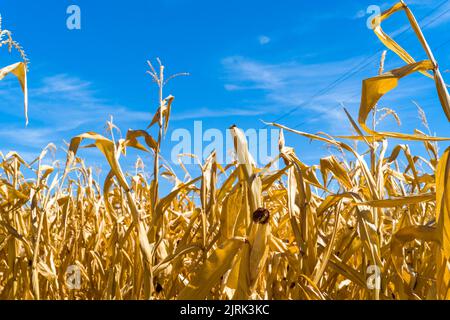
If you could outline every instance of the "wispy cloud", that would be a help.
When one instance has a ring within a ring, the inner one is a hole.
[[[95,97],[95,93],[90,82],[84,81],[78,78],[69,76],[65,74],[59,74],[53,76],[45,77],[42,81],[42,85],[39,87],[32,90],[31,94],[37,96],[50,95],[55,96],[59,96],[64,95],[64,99],[75,101],[83,103],[95,103],[99,101],[99,99]]]
[[[359,97],[354,92],[360,88],[360,78],[350,79],[346,82],[329,90],[325,90],[321,95],[314,95],[319,91],[326,87],[336,79],[349,71],[350,66],[357,65],[362,59],[357,58],[341,61],[335,61],[317,64],[304,64],[297,62],[288,62],[275,64],[262,62],[238,56],[224,58],[222,62],[226,71],[227,81],[225,89],[231,91],[259,91],[261,99],[260,103],[265,105],[274,113],[279,115],[292,109],[298,107],[294,114],[298,117],[307,114],[310,122],[325,120],[328,125],[334,125],[339,120],[343,120],[343,116],[339,106],[339,102],[354,103]]]
[[[230,92],[244,97],[241,102],[244,107],[202,108],[173,114],[170,120],[179,121],[201,118],[218,118],[236,116],[260,116],[261,119],[270,120],[292,108],[299,107],[294,113],[295,117],[300,118],[302,114],[308,113],[308,122],[317,122],[325,119],[325,123],[332,125],[340,124],[337,120],[345,120],[339,106],[339,102],[354,103],[358,102],[359,96],[354,94],[360,89],[360,79],[355,78],[344,85],[324,93],[313,100],[309,101],[313,94],[347,72],[352,65],[356,65],[363,59],[359,58],[315,64],[304,64],[294,61],[279,63],[271,63],[259,61],[241,56],[231,56],[223,59],[222,64],[225,74],[224,89]]]
[[[280,88],[285,85],[285,82],[290,78],[289,74],[283,72],[290,70],[282,65],[268,64],[262,63],[239,56],[226,57],[222,62],[227,74],[229,80],[233,81],[233,83],[228,83],[224,86],[228,90],[238,90],[259,89],[274,90]]]
[[[269,43],[270,43],[271,39],[268,36],[262,35],[258,37],[258,40],[261,45],[265,45]]]
[[[149,119],[149,114],[133,110],[124,106],[111,103],[106,99],[102,98],[100,93],[95,90],[92,83],[66,74],[59,74],[42,78],[38,85],[29,88],[31,122],[27,129],[20,125],[12,125],[8,122],[3,124],[0,130],[0,148],[21,148],[30,150],[38,150],[50,142],[54,142],[59,146],[63,140],[67,141],[75,135],[87,131],[97,130],[105,134],[103,125],[111,114],[115,119],[120,119],[120,124],[124,125]],[[0,104],[13,106],[17,105],[17,108],[1,108],[1,112],[8,113],[7,118],[15,116],[21,117],[21,94],[14,89],[12,91],[8,82],[1,85],[6,86],[5,93],[0,98]]]
[[[366,10],[361,10],[363,9],[359,10],[358,10],[354,16],[353,18],[356,19],[360,19],[366,16],[367,12],[366,14]]]
[[[219,110],[208,108],[204,108],[196,109],[194,113],[191,110],[170,116],[172,121],[178,121],[185,120],[198,119],[200,113],[202,119],[211,118],[217,118],[237,116],[249,116],[262,115],[267,113],[268,110],[254,107],[247,107],[245,108],[227,108]]]

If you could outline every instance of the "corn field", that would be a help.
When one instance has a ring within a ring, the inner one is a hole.
[[[169,123],[174,97],[164,95],[164,65],[151,65],[149,73],[159,88],[159,106],[147,130],[129,130],[125,138],[115,139],[113,121],[108,122],[110,136],[89,132],[73,137],[67,147],[67,162],[63,172],[43,160],[54,145],[49,144],[33,162],[27,162],[17,153],[0,154],[0,299],[241,299],[323,300],[336,299],[450,299],[450,150],[438,151],[450,139],[433,136],[418,130],[408,133],[377,131],[371,120],[376,114],[378,100],[396,88],[400,79],[414,73],[421,73],[435,82],[442,110],[450,121],[450,98],[436,61],[411,10],[402,1],[382,14],[374,30],[380,41],[407,64],[397,69],[385,72],[383,55],[378,76],[363,81],[359,114],[357,121],[344,109],[355,135],[335,137],[322,133],[312,134],[291,129],[278,123],[269,124],[280,129],[279,155],[273,162],[281,160],[284,166],[274,171],[270,163],[264,167],[257,167],[251,158],[243,131],[234,126],[230,129],[234,139],[236,160],[225,167],[218,163],[214,151],[201,166],[201,176],[179,179],[161,156],[161,145]],[[397,12],[404,12],[429,59],[417,62],[381,28],[382,22]],[[299,139],[310,139],[334,147],[335,155],[320,159],[317,165],[307,166],[284,139],[284,132],[296,133]],[[18,78],[24,92],[25,116],[27,112],[27,60],[23,50],[7,30],[0,29],[0,49],[18,50],[23,60],[0,70],[0,80],[10,74]],[[152,169],[149,175],[123,171],[120,159],[130,147],[153,155]],[[95,181],[92,168],[82,160],[83,147],[97,148],[111,168],[104,181]],[[407,144],[392,145],[392,139],[422,142],[427,158],[412,154]],[[74,290],[66,286],[67,270],[74,266],[81,272],[80,287]],[[177,183],[167,195],[160,193],[160,179],[169,174]]]

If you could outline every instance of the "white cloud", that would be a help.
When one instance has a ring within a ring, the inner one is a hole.
[[[243,89],[274,89],[279,88],[284,85],[283,83],[288,75],[284,73],[280,69],[276,70],[280,66],[261,63],[253,60],[238,56],[224,58],[222,62],[228,75],[229,80],[240,83],[226,84],[226,89],[236,90]]]
[[[265,45],[269,43],[271,40],[268,36],[262,35],[258,37],[258,40],[261,45]]]
[[[366,16],[366,11],[364,10],[360,10],[355,14],[354,18],[356,19],[360,19]]]

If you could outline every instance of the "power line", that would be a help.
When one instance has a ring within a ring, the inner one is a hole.
[[[450,43],[450,39],[448,39],[448,40],[441,44],[435,48],[436,50]],[[295,129],[307,123],[309,121],[307,120],[308,121],[303,121],[303,122],[298,124],[291,128],[294,129]],[[347,103],[345,102],[340,102],[338,105],[329,110],[329,111],[333,111],[335,110],[343,104]],[[359,94],[359,92],[357,93],[351,97],[349,98],[352,99],[358,96]],[[323,112],[322,114],[324,114]]]
[[[317,92],[306,101],[299,105],[294,107],[273,121],[271,122],[277,122],[292,114],[300,108],[308,105],[318,97],[322,96],[330,91],[345,81],[357,74],[363,70],[368,66],[375,61],[375,58],[379,56],[380,52],[378,52],[371,56],[370,56],[364,60],[357,66],[352,68],[343,74],[324,88]],[[438,5],[420,19],[422,21],[428,17],[445,4],[450,0],[444,0]],[[437,20],[440,17],[449,11],[450,9],[445,12],[426,24],[423,28]],[[410,31],[410,28],[404,30],[397,35],[397,39],[400,39],[406,32]],[[266,125],[264,128],[268,127]]]

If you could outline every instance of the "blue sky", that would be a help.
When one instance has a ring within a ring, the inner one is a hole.
[[[297,106],[294,112],[278,122],[308,132],[324,131],[333,134],[350,134],[351,130],[340,106],[343,102],[356,119],[362,80],[376,74],[382,47],[372,31],[366,27],[368,5],[376,4],[385,9],[395,3],[382,1],[305,1],[301,0],[265,1],[194,1],[180,0],[124,1],[88,0],[58,1],[0,0],[0,12],[3,17],[3,27],[12,31],[15,39],[25,48],[31,62],[29,77],[30,99],[30,125],[25,129],[20,89],[14,78],[0,82],[0,151],[5,152],[11,150],[19,151],[28,159],[34,158],[47,143],[54,142],[59,148],[72,137],[86,131],[105,133],[104,125],[111,114],[123,133],[129,128],[145,129],[157,107],[157,90],[147,73],[146,60],[161,57],[168,73],[189,72],[191,76],[175,79],[166,89],[166,95],[173,94],[175,98],[170,128],[193,129],[193,120],[202,120],[205,128],[225,129],[234,124],[244,129],[262,127],[260,120],[272,121]],[[390,118],[379,128],[411,133],[415,127],[422,129],[413,100],[420,104],[427,114],[432,131],[441,136],[448,136],[448,123],[437,99],[433,81],[414,75],[402,81],[399,89],[384,99],[380,105],[396,109],[402,120],[401,128]],[[450,0],[427,16],[442,0],[407,1],[424,28],[424,32],[443,70],[450,69],[449,42]],[[301,159],[308,163],[315,163],[329,152],[323,144],[310,142],[303,138],[287,134],[287,144],[295,147]],[[82,30],[66,29],[66,9],[71,3],[81,7]],[[411,31],[405,31],[398,40],[418,60],[426,58]],[[392,34],[404,31],[408,20],[402,13],[386,23],[384,28]],[[332,89],[312,100],[313,95],[362,64],[366,66]],[[0,52],[1,67],[17,60],[18,56],[11,56],[2,48]],[[388,52],[386,69],[404,65],[393,53]],[[102,165],[98,152],[83,151],[95,165]],[[170,152],[171,142],[166,140],[165,155]],[[450,73],[443,73],[449,83]]]

